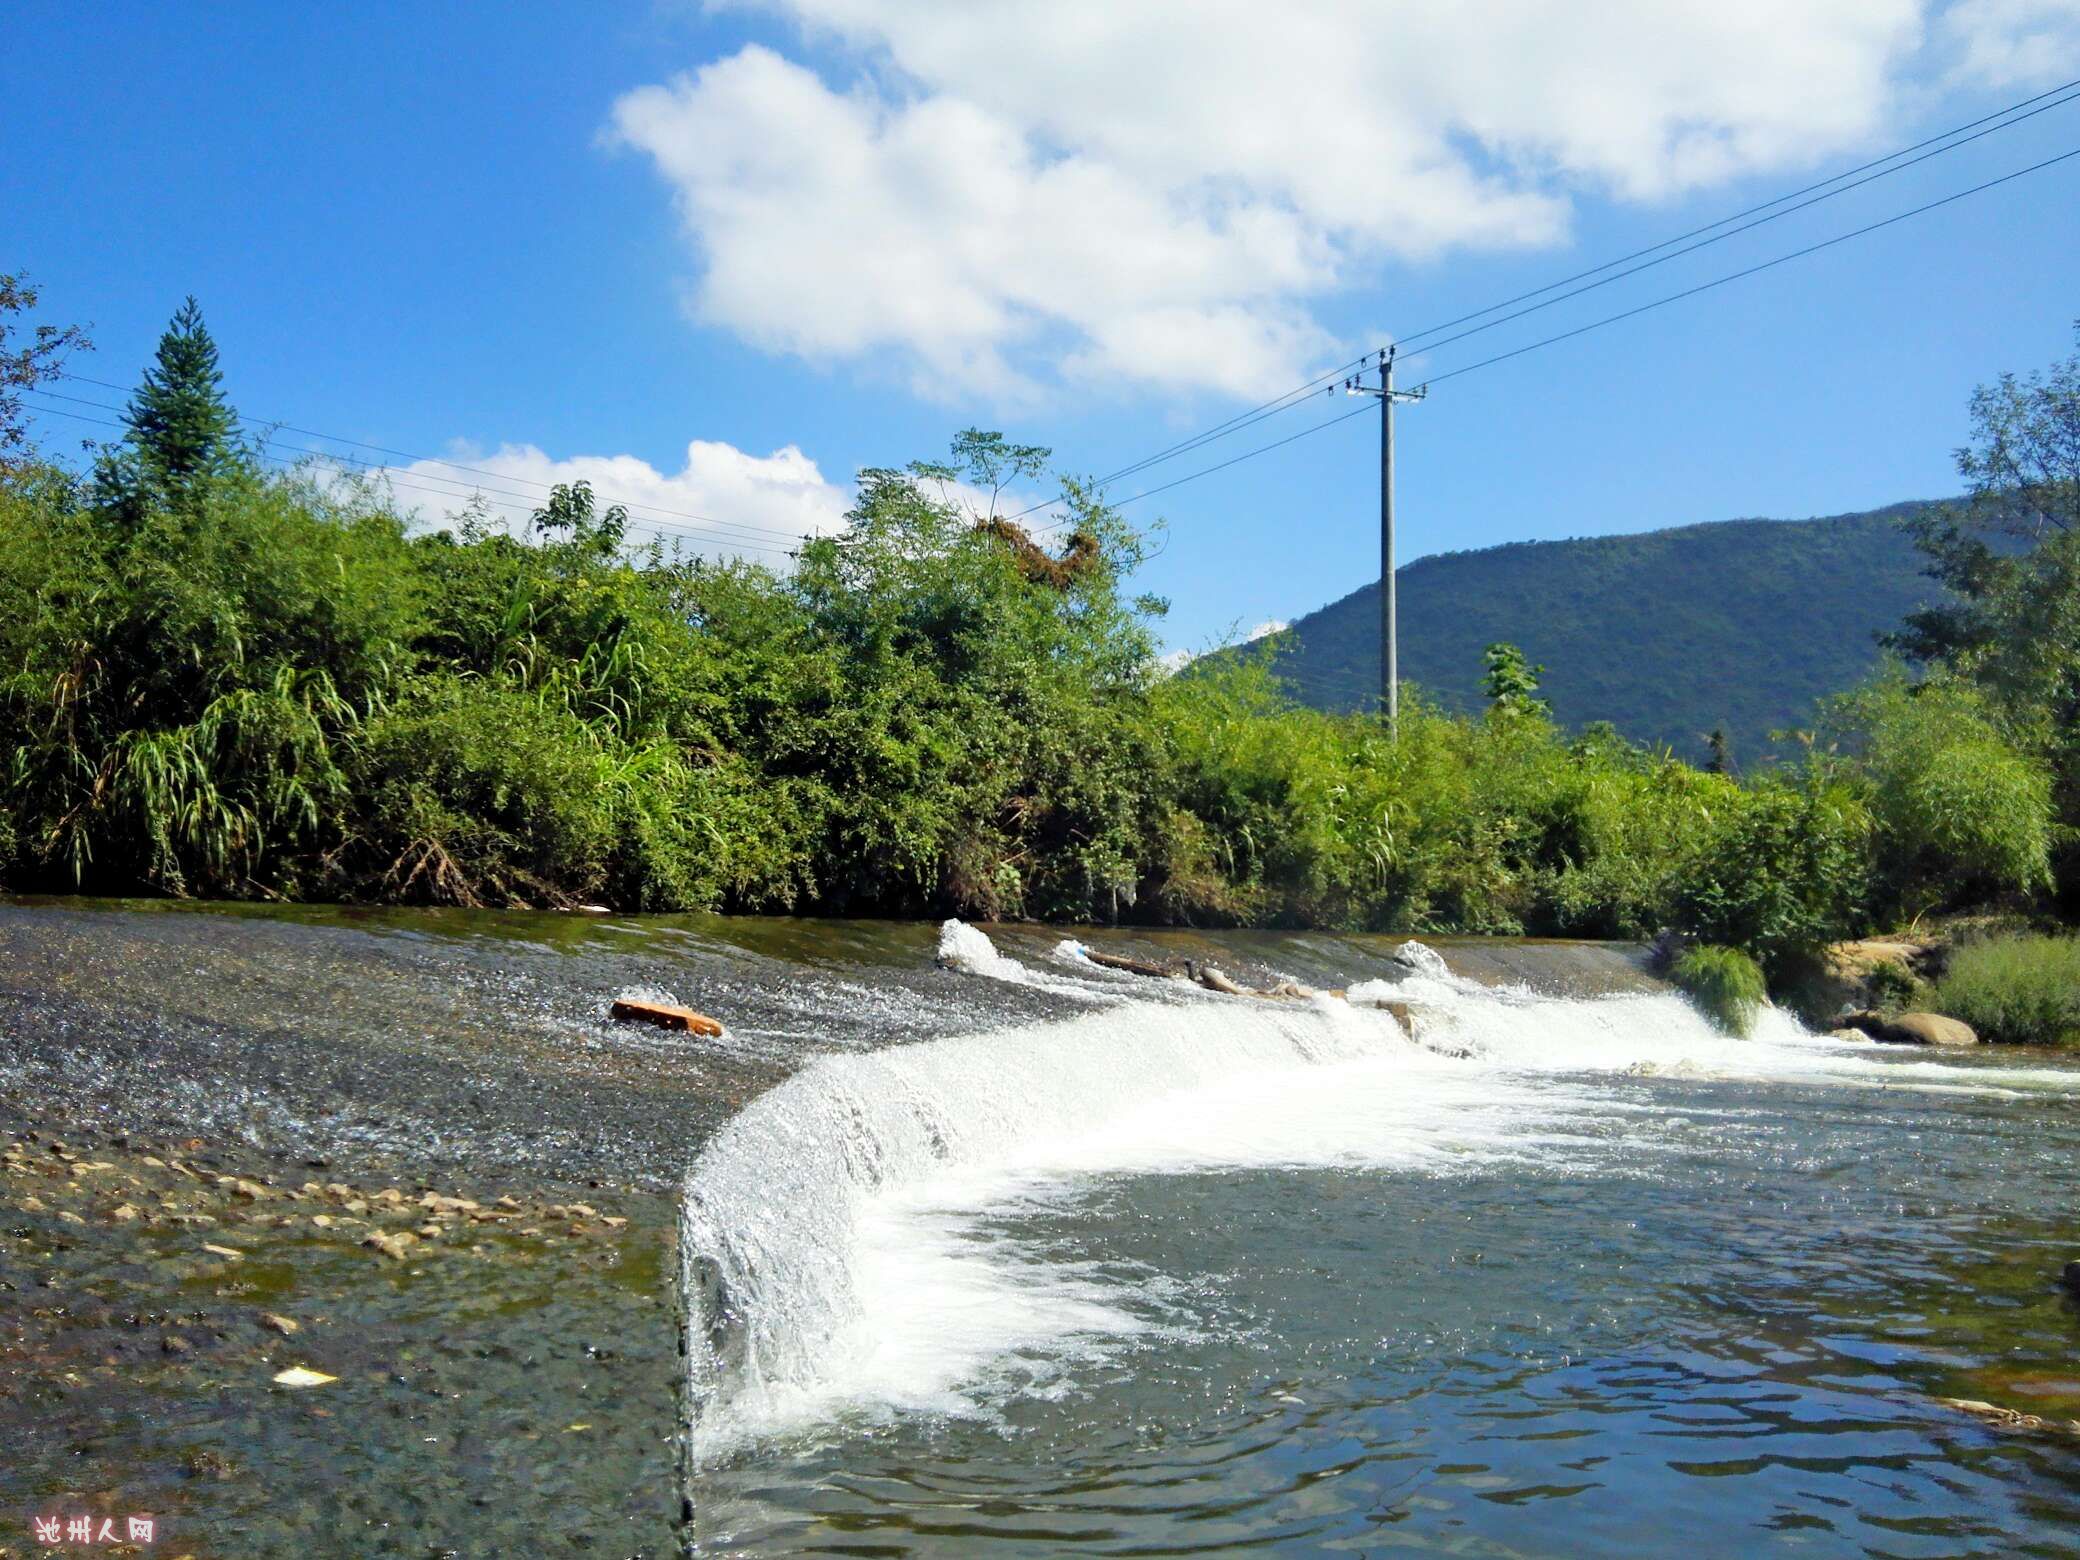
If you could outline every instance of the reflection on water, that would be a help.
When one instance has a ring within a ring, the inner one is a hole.
[[[735,1339],[707,1403],[692,1489],[706,1553],[1450,1553],[1475,1555],[2080,1554],[2080,1440],[1998,1434],[1936,1400],[1981,1397],[2053,1418],[2080,1415],[2080,1316],[2049,1282],[2067,1255],[2080,1071],[2043,1058],[1929,1059],[1822,1045],[1780,1025],[1748,1045],[1713,1038],[1670,998],[1502,1004],[1436,983],[1424,991],[1456,1057],[1375,1032],[1280,1064],[1207,1012],[1203,1037],[1226,1067],[1136,1096],[1125,1057],[1170,1054],[1160,1016],[1132,1008],[1005,1044],[996,1071],[1015,1074],[1021,1052],[1053,1046],[1056,1087],[1078,1096],[1085,1041],[1114,1059],[1073,1110],[999,1136],[956,1120],[937,1164],[905,1169],[901,1123],[942,1100],[932,1069],[846,1084],[877,1159],[838,1222],[808,1220],[822,1257],[842,1249],[842,1282],[821,1259],[790,1268],[788,1224],[768,1205],[761,1252],[794,1282],[831,1284],[814,1304],[743,1274],[731,1305],[796,1317]],[[730,1207],[724,1160],[752,1153],[743,1132],[693,1176],[696,1195]],[[813,1119],[814,1073],[767,1100],[798,1127]],[[978,1084],[975,1057],[957,1067],[965,1097],[1017,1096],[1017,1080]]]

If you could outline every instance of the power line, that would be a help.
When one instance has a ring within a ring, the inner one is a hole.
[[[1569,330],[1425,379],[1421,389],[1529,353],[1810,255],[2062,163],[2080,156],[2080,147],[1869,224]]]
[[[1443,332],[1595,277],[1603,278],[1428,346],[1428,352],[1733,237],[2013,127],[2080,98],[2080,77],[1836,174],[1677,235],[1504,300],[1396,338],[1401,349]],[[1368,353],[1199,433],[1095,479],[1100,488],[1299,406],[1317,389],[1372,359]],[[1059,501],[1051,498],[1008,517],[1014,520]],[[1635,261],[1645,262],[1610,276],[1602,275]]]
[[[1821,189],[1998,120],[2003,120],[2044,100],[2080,88],[2080,77],[2061,85],[1888,154],[1728,216],[1500,302],[1399,338],[1397,344],[1405,348],[1414,342],[1652,254]],[[2034,112],[2011,121],[2016,124],[2035,116]],[[2009,128],[2005,123],[1994,129]]]
[[[1915,166],[1930,159],[1958,149],[1986,136],[2011,128],[2029,118],[2080,99],[2080,91],[2033,110],[2029,113],[1917,156],[1833,189],[1746,222],[1695,242],[1601,278],[1513,312],[1488,321],[1429,344],[1422,349],[1426,353],[1438,351],[1452,344],[1634,275],[1752,230]],[[1403,339],[1397,344],[1405,349],[1413,337]],[[1772,205],[1796,198],[1787,196]],[[1668,243],[1682,243],[1681,238]],[[1493,308],[1509,307],[1506,303]],[[1619,266],[1623,261],[1609,263]],[[1837,178],[1849,178],[1845,173]],[[1480,313],[1494,312],[1491,308]],[[1553,286],[1566,286],[1565,282]],[[1552,291],[1549,287],[1540,291]],[[1478,314],[1466,318],[1478,318]],[[1725,219],[1732,222],[1738,218]],[[1656,248],[1667,248],[1666,244]]]
[[[1120,508],[1229,467],[1325,430],[1370,410],[1369,406],[1359,406],[1350,411],[1318,423],[1291,435],[1255,448],[1212,466],[1207,467],[1112,503],[1109,507]]]
[[[1296,388],[1235,416],[1209,430],[1096,479],[1096,485],[1102,486],[1196,447],[1300,403],[1300,398],[1310,397],[1315,390],[1367,363],[1373,354],[1369,352],[1324,373]]]
[[[1566,331],[1425,379],[1414,388],[1424,392],[1431,386],[1582,335],[1810,255],[2079,157],[2080,147],[2068,151],[1866,225]],[[1366,407],[1324,422],[1112,504],[1117,508],[1209,475],[1346,420]],[[1035,535],[1059,529],[1066,521],[1032,528]]]

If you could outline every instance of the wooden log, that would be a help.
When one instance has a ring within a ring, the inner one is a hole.
[[[615,1021],[647,1023],[673,1032],[686,1032],[705,1037],[720,1037],[724,1032],[724,1026],[717,1020],[687,1008],[634,999],[616,998],[610,1008],[610,1015]]]
[[[1086,946],[1083,950],[1084,955],[1089,961],[1102,967],[1154,978],[1174,978],[1178,972],[1172,967],[1090,949]]]

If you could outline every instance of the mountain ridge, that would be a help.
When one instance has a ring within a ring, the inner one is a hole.
[[[1544,668],[1542,690],[1567,726],[1607,719],[1627,736],[1696,757],[1712,729],[1723,726],[1740,761],[1757,761],[1783,749],[1769,733],[1812,724],[1816,700],[1851,686],[1880,663],[1878,637],[1941,592],[1927,577],[1903,522],[1948,500],[1906,500],[1874,509],[1796,520],[1743,517],[1616,535],[1511,542],[1419,559],[1398,570],[1401,676],[1449,710],[1480,708],[1481,650],[1498,639],[1513,642]],[[1370,707],[1377,699],[1379,584],[1376,580],[1298,619],[1276,637],[1278,670],[1300,702],[1331,711]]]

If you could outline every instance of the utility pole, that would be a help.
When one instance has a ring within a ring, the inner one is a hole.
[[[1379,354],[1380,385],[1367,387],[1357,376],[1345,381],[1346,394],[1378,396],[1382,407],[1380,458],[1381,633],[1381,705],[1391,737],[1398,735],[1398,606],[1397,597],[1393,465],[1394,449],[1393,412],[1396,403],[1420,401],[1428,393],[1426,388],[1398,392],[1393,385],[1395,349],[1387,349]]]

